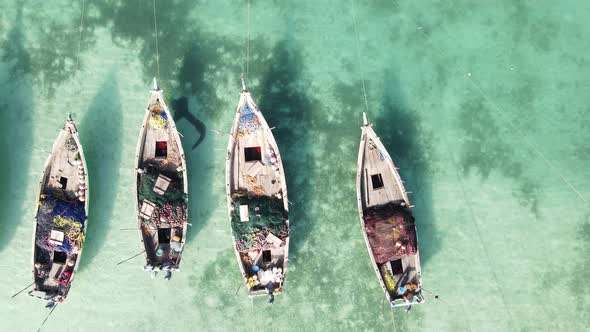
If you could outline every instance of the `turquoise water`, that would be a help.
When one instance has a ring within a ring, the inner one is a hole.
[[[81,1],[0,1],[0,141],[4,151],[0,171],[0,295],[0,320],[5,330],[35,331],[49,311],[28,296],[9,297],[31,282],[31,238],[38,183],[47,154],[68,111],[78,123],[91,177],[91,214],[83,260],[68,299],[56,309],[43,328],[47,331],[259,330],[478,331],[578,331],[590,328],[590,260],[590,181],[586,174],[589,167],[590,31],[587,26],[590,5],[582,1],[363,1],[251,1],[248,86],[274,132],[283,157],[290,194],[292,233],[290,264],[285,291],[270,307],[264,299],[248,300],[233,254],[224,191],[224,168],[227,137],[212,131],[229,132],[240,90],[239,76],[246,56],[247,1],[157,1],[160,84],[174,109],[189,164],[191,223],[182,269],[169,283],[141,272],[141,257],[116,267],[116,263],[142,251],[136,232],[119,230],[135,227],[133,201],[133,156],[151,80],[157,73],[152,1],[86,1],[83,32],[80,40]],[[441,296],[411,310],[390,313],[371,267],[359,226],[355,186],[356,160],[364,102],[362,76],[366,84],[369,117],[398,166],[415,205],[425,288]]]

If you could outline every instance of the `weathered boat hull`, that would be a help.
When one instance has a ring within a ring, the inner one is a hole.
[[[356,184],[359,215],[364,238],[374,271],[389,303],[394,307],[423,303],[421,269],[417,235],[411,210],[412,206],[409,199],[402,180],[390,156],[371,126],[367,122],[365,114],[358,155]],[[395,240],[388,241],[381,237],[378,230],[386,229],[396,236]],[[367,219],[372,224],[367,224]]]
[[[244,87],[240,97],[228,144],[226,164],[226,193],[234,250],[243,279],[247,287],[249,296],[255,296],[281,293],[288,264],[289,235],[288,202],[288,194],[282,162],[278,147],[270,129],[263,116],[258,109],[250,94]],[[238,214],[238,204],[240,218],[244,217],[243,213],[248,214],[246,223],[255,222],[256,218],[264,219],[265,215],[250,215],[258,213],[253,206],[268,204],[274,204],[277,213],[283,213],[284,224],[279,223],[282,230],[270,232],[274,237],[265,233],[256,234],[267,239],[262,243],[245,243],[236,236],[235,219]],[[255,125],[243,123],[249,116]],[[247,213],[248,209],[253,213]]]
[[[145,261],[144,270],[149,272],[160,271],[178,271],[180,264],[186,239],[188,220],[188,185],[186,161],[180,138],[173,119],[163,97],[163,91],[158,88],[154,79],[154,87],[150,93],[150,99],[148,103],[139,136],[136,152],[136,160],[134,173],[136,183],[135,188],[136,218],[140,239],[145,249],[144,254]]]
[[[45,164],[40,187],[36,218],[36,226],[33,235],[33,253],[32,258],[34,287],[28,294],[41,300],[58,303],[62,302],[68,294],[80,262],[87,225],[87,219],[89,204],[88,176],[86,162],[76,126],[73,120],[69,117],[56,140]]]

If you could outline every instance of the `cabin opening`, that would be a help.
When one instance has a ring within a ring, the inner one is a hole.
[[[397,260],[389,262],[391,263],[392,273],[394,275],[402,274],[403,273],[403,269],[401,261],[401,259],[399,259]]]
[[[159,228],[158,231],[158,240],[160,244],[165,244],[170,243],[171,235],[171,228]]]
[[[60,177],[59,182],[61,186],[62,189],[66,189],[67,184],[68,180],[66,177]]]
[[[167,157],[167,141],[157,141],[156,144],[155,157]]]
[[[379,172],[378,174],[371,175],[371,178],[373,189],[374,190],[380,189],[384,187],[382,176]]]
[[[263,253],[263,258],[262,256],[263,263],[271,262],[272,259],[271,250],[264,250]]]
[[[261,152],[261,148],[262,147],[259,146],[255,147],[247,147],[244,149],[245,155],[245,160],[246,162],[255,161],[261,161],[262,159]]]
[[[63,252],[54,251],[54,253],[53,262],[56,263],[65,264],[65,263],[67,259],[67,253]]]

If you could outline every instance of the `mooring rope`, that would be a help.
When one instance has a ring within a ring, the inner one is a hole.
[[[250,0],[247,0],[247,26],[246,33],[244,37],[244,43],[246,47],[246,50],[245,55],[242,56],[242,60],[241,67],[242,75],[244,75],[248,76],[249,70],[249,59],[250,37]]]
[[[246,70],[246,76],[248,76],[249,72],[249,57],[250,37],[250,0],[247,0],[247,41]]]
[[[157,22],[156,5],[156,0],[153,0],[153,7],[154,27],[155,33],[156,53],[156,67],[157,67],[156,77],[158,80],[160,76],[159,55],[158,32]]]
[[[353,22],[355,33],[355,43],[356,47],[358,64],[361,77],[362,87],[365,105],[365,110],[368,114],[368,99],[366,89],[364,72],[362,67],[360,49],[359,43],[360,45],[359,35],[357,25],[355,7],[355,1],[351,0],[352,4],[352,14]]]
[[[83,31],[85,8],[85,0],[82,0],[80,23],[79,32],[79,41],[78,54],[76,68],[80,70],[80,63],[81,51],[82,43]]]

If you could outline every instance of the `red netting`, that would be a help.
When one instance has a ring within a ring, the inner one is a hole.
[[[416,255],[417,251],[417,241],[414,220],[413,216],[403,207],[392,203],[370,208],[364,211],[365,228],[376,263],[383,263],[399,259],[406,256]]]

